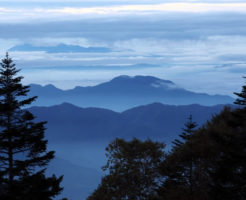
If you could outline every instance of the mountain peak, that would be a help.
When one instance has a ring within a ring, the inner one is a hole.
[[[154,102],[158,102],[166,104],[177,105],[197,104],[206,105],[226,104],[231,103],[234,101],[230,96],[212,95],[197,93],[178,87],[171,81],[149,76],[134,76],[134,77],[123,75],[125,76],[119,76],[109,81],[95,86],[85,87],[77,87],[74,89],[64,91],[56,88],[54,86],[50,85],[42,87],[36,87],[32,85],[30,96],[40,96],[36,104],[37,105],[53,105],[65,102],[71,103],[81,107],[94,107],[107,108],[116,111],[121,111],[141,105],[149,104]],[[153,105],[158,107],[158,104]]]
[[[117,80],[131,79],[133,77],[126,75],[122,75],[118,76],[112,79],[112,81]]]
[[[151,76],[142,76],[138,75],[133,77],[126,75],[121,75],[111,80],[110,82],[115,83],[122,83],[127,84],[127,83],[131,84],[135,83],[133,84],[150,85],[155,84],[157,85],[161,83],[162,84],[169,84],[174,85],[174,83],[173,82],[168,80],[164,80]]]
[[[43,88],[52,89],[57,89],[58,90],[58,88],[57,88],[53,85],[52,84],[48,84],[42,87],[45,87]]]

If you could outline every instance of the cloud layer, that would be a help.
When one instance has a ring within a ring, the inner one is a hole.
[[[0,2],[0,52],[1,58],[7,50],[16,45],[30,44],[36,46],[54,46],[62,44],[80,46],[84,48],[99,47],[111,49],[112,51],[104,53],[92,52],[88,53],[74,52],[69,53],[37,51],[19,52],[21,51],[9,52],[22,70],[26,83],[36,83],[45,84],[52,83],[61,88],[70,88],[76,85],[90,85],[109,80],[115,76],[123,74],[132,75],[151,75],[175,81],[179,86],[196,91],[231,95],[233,91],[239,91],[243,81],[241,77],[246,74],[246,29],[245,25],[246,11],[246,1],[164,1],[129,1],[118,0],[110,1],[99,0],[87,1],[48,1],[44,0],[32,1],[18,1],[10,0]]]
[[[16,7],[0,7],[0,16],[1,14],[0,22],[5,23],[13,23],[28,22],[32,22],[33,19],[37,19],[41,21],[68,20],[82,18],[80,19],[86,18],[115,17],[119,16],[123,17],[140,15],[141,16],[156,15],[156,14],[160,15],[168,13],[190,13],[225,12],[246,13],[246,3],[240,2],[236,3],[226,2],[214,3],[202,2],[180,2],[158,3],[152,3],[140,4],[137,1],[136,4],[112,5],[92,6],[88,7],[87,5],[71,7],[67,6],[63,7],[58,6],[53,8],[43,7],[39,7],[35,6],[30,8],[20,7],[16,6]]]

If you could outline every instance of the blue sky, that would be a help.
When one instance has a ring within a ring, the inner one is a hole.
[[[36,52],[10,52],[25,77],[25,83],[53,84],[61,88],[71,88],[77,85],[94,85],[122,74],[133,75],[151,75],[170,80],[187,89],[213,94],[217,93],[231,95],[233,91],[239,91],[243,82],[242,76],[246,74],[246,1],[228,1],[224,0],[210,1],[199,1],[195,0],[185,1],[135,0],[131,1],[117,0],[106,1],[98,0],[83,1],[79,0],[68,1],[64,0],[26,0],[22,1],[14,0],[0,1],[0,52],[1,58],[10,47],[23,44],[31,44],[37,46],[55,46],[59,44],[76,45],[87,47],[107,47],[113,51],[106,53],[58,53]]]

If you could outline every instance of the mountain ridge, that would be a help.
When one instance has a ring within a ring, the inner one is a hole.
[[[59,89],[50,84],[48,85],[42,86],[35,84],[30,84],[30,96],[39,96],[38,100],[33,104],[36,106],[40,106],[45,105],[50,106],[67,102],[82,107],[96,107],[105,108],[116,111],[123,111],[138,106],[158,102],[171,105],[182,105],[197,104],[209,106],[220,104],[231,104],[234,100],[232,97],[224,95],[211,95],[204,93],[196,93],[177,86],[172,81],[164,80],[151,76],[138,76],[132,77],[124,75],[125,76],[119,76],[109,81],[93,86],[81,87],[83,86],[78,86],[72,89],[65,90]]]
[[[140,138],[157,138],[157,139],[168,136],[168,142],[172,141],[177,135],[182,128],[189,115],[192,114],[195,121],[200,125],[204,123],[215,114],[221,111],[225,105],[207,106],[202,106],[197,104],[176,106],[174,105],[166,105],[159,103],[154,103],[133,108],[120,112],[116,112],[111,110],[100,108],[91,107],[89,108],[83,108],[68,103],[47,107],[41,107],[35,106],[28,109],[36,116],[38,121],[48,121],[47,127],[49,141],[70,140],[77,138],[75,141],[82,140],[102,140],[106,139],[108,141],[116,137],[124,137],[129,138],[137,136],[141,133]],[[59,132],[60,138],[55,134]],[[69,131],[70,135],[65,134]],[[228,106],[233,107],[233,104]]]
[[[68,45],[61,43],[55,46],[36,46],[29,44],[25,44],[17,45],[9,49],[8,51],[43,51],[49,53],[107,53],[112,52],[112,50],[108,48],[104,47],[84,47],[77,45]]]
[[[171,143],[181,133],[185,123],[191,113],[194,121],[200,126],[213,116],[221,111],[225,105],[218,105],[209,107],[196,104],[179,106],[171,105],[166,105],[159,103],[153,103],[148,105],[144,105],[129,109],[122,112],[116,112],[111,110],[100,108],[83,108],[67,103],[63,103],[59,105],[39,107],[35,106],[28,109],[34,114],[36,122],[43,121],[47,121],[45,135],[49,142],[49,149],[56,151],[57,159],[52,162],[48,171],[49,173],[58,172],[65,175],[63,183],[65,187],[64,195],[68,197],[74,199],[86,198],[89,194],[99,183],[101,174],[93,169],[98,169],[106,163],[105,148],[109,143],[117,137],[127,139],[127,140],[136,137],[143,140],[148,138],[157,141],[164,142],[167,146],[166,150],[170,149]],[[90,185],[86,180],[82,180],[77,176],[90,178]]]

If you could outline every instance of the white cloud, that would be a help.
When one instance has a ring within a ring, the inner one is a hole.
[[[161,14],[173,12],[201,13],[206,12],[240,12],[246,13],[246,3],[208,3],[186,2],[188,3],[180,2],[175,3],[147,4],[137,4],[133,5],[131,4],[121,5],[111,6],[113,5],[105,6],[83,7],[75,7],[51,8],[53,9],[39,7],[29,8],[28,9],[22,8],[17,8],[11,9],[0,7],[1,17],[1,22],[10,22],[31,21],[35,19],[46,20],[55,20],[75,19],[78,17],[92,17],[111,16],[144,15],[148,15]]]
[[[118,6],[104,7],[82,8],[68,8],[49,10],[45,10],[52,13],[52,12],[72,14],[88,14],[86,13],[103,14],[125,13],[148,12],[181,12],[218,12],[218,11],[222,12],[231,11],[242,12],[246,12],[246,3],[237,3],[239,4],[231,3],[218,3],[220,4],[212,3],[163,3],[165,4],[139,5],[128,5]]]
[[[129,0],[3,0],[0,2],[22,3],[26,2],[31,3],[69,3],[75,3],[73,2],[80,3],[86,3],[89,1],[93,2],[94,3],[109,3],[113,4],[114,3],[121,2],[125,4],[130,2]],[[205,3],[203,2],[209,3],[207,2],[214,3],[227,3],[246,2],[243,0],[165,0],[165,2],[192,2]],[[137,3],[143,2],[146,3],[153,3],[164,2],[161,0],[131,0],[131,2]]]
[[[190,40],[186,39],[182,40],[173,40],[153,38],[132,39],[117,41],[113,43],[109,42],[110,43],[105,42],[105,46],[116,50],[115,52],[105,53],[51,53],[53,54],[42,52],[10,52],[12,57],[20,63],[21,67],[32,66],[36,66],[38,67],[43,66],[47,67],[48,66],[73,66],[116,65],[125,65],[141,63],[147,63],[159,65],[186,65],[186,69],[182,69],[186,71],[191,67],[197,65],[210,65],[210,69],[213,70],[213,66],[219,66],[229,62],[234,63],[241,62],[242,58],[246,51],[246,36],[210,36],[206,39],[198,40]],[[53,38],[37,38],[35,39],[31,39],[36,45],[40,44],[55,45],[62,41],[71,44],[91,46],[93,43],[88,42],[89,40],[82,38]],[[79,41],[81,43],[75,43]]]

